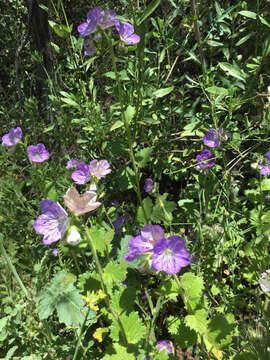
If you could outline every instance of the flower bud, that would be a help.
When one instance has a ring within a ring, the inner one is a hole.
[[[81,239],[80,233],[79,232],[75,226],[71,226],[71,227],[68,232],[66,239],[67,244],[74,246],[80,243]]]

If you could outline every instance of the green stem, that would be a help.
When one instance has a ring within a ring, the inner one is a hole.
[[[3,245],[3,237],[1,233],[0,236],[0,246],[1,252],[6,261],[8,265],[8,266],[16,279],[22,290],[27,298],[29,298],[29,294],[27,290],[21,280],[16,270],[16,269],[13,264],[12,264],[10,259],[6,252],[6,251]]]
[[[88,229],[86,229],[86,233],[90,248],[99,274],[101,280],[102,288],[102,289],[106,296],[105,299],[106,304],[108,308],[111,312],[113,316],[118,323],[118,324],[123,336],[123,340],[125,347],[128,343],[125,331],[122,323],[118,315],[114,310],[111,305],[110,300],[110,296],[106,285],[103,276],[103,271],[98,258],[97,253],[90,234]]]
[[[82,272],[80,268],[75,254],[74,255],[74,251],[75,250],[71,249],[71,253],[76,267],[79,274],[83,273]]]
[[[84,321],[81,326],[80,331],[80,332],[76,346],[75,351],[73,357],[73,359],[71,360],[76,360],[79,348],[80,345],[83,332],[83,329],[85,325],[86,321],[88,317],[89,311],[90,313],[90,308],[88,308],[88,310],[84,319]]]
[[[115,76],[117,83],[118,93],[121,110],[123,120],[128,139],[129,149],[130,158],[132,163],[135,174],[136,186],[136,191],[137,195],[140,205],[142,208],[146,222],[148,222],[148,217],[144,208],[141,195],[139,181],[139,174],[132,146],[132,140],[128,121],[125,114],[121,88],[121,81],[119,77],[116,64],[116,60],[111,39],[110,40],[104,30],[103,33],[106,38],[109,45],[110,52],[112,60],[113,69],[115,74]]]

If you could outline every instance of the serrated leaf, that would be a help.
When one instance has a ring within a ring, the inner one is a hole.
[[[175,298],[176,297],[179,295],[179,288],[175,280],[169,280],[165,282],[162,282],[159,288],[160,291],[163,296]]]
[[[111,131],[115,130],[123,126],[124,126],[124,125],[123,121],[119,120],[118,120],[111,126],[110,131]]]
[[[229,64],[231,63],[224,62],[220,62],[219,65],[222,70],[228,73],[235,78],[236,78],[244,82],[246,82],[245,78],[246,76],[246,74],[242,71],[235,65]]]
[[[121,344],[115,343],[113,345],[114,353],[110,355],[108,354],[107,354],[104,359],[107,360],[136,360],[135,355],[131,353],[127,352],[127,348],[120,345]]]
[[[203,305],[203,279],[190,272],[186,272],[181,278],[180,280],[184,291],[185,301],[186,305],[190,306],[193,312],[196,308],[204,306]]]
[[[174,86],[171,86],[171,87],[159,89],[159,90],[154,91],[153,96],[155,98],[160,98],[165,96],[172,92],[174,90]]]
[[[218,314],[213,317],[209,320],[208,319],[207,330],[207,337],[208,341],[218,349],[222,349],[231,343],[233,332],[235,325],[235,320],[233,315],[231,314],[222,315]]]
[[[257,14],[253,12],[245,10],[241,10],[243,11],[240,11],[237,13],[245,17],[249,18],[254,19],[256,20],[257,16]]]
[[[137,152],[135,158],[136,156],[136,161],[139,167],[142,168],[146,166],[146,165],[150,160],[153,149],[151,147],[147,147],[142,149]]]
[[[199,309],[201,310],[197,310],[193,315],[187,315],[185,318],[185,322],[188,327],[193,330],[200,334],[204,334],[203,335],[207,333],[207,322],[206,318],[207,314],[205,310],[203,309]]]
[[[120,315],[120,319],[121,321],[127,338],[128,344],[136,344],[144,337],[146,333],[146,329],[141,320],[137,312],[133,312],[128,315],[124,313]],[[114,319],[111,328],[111,333],[110,335],[113,340],[118,342],[118,341],[122,339],[122,337],[119,326],[118,322]]]
[[[103,228],[93,226],[89,229],[89,233],[92,239],[94,245],[96,249],[100,254],[102,256],[104,256],[107,248],[109,253],[111,248],[110,243],[114,236],[114,230],[107,231]]]
[[[104,269],[104,273],[103,274],[105,283],[108,285],[110,285],[113,283],[121,283],[125,280],[127,271],[126,269],[127,267],[127,263],[124,261],[123,261],[120,263],[109,262]]]
[[[123,287],[119,289],[118,289],[111,295],[111,299],[112,305],[115,311],[119,313],[123,312],[123,311],[127,312],[131,312],[133,310],[134,304],[136,297],[136,290],[133,286],[129,286],[127,287]]]
[[[83,322],[86,315],[86,307],[83,312],[84,302],[80,293],[76,288],[72,286],[68,291],[63,293],[58,296],[55,306],[60,322],[65,324],[67,326],[80,326]]]

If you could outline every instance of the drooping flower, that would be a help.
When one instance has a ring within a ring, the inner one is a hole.
[[[126,22],[123,23],[119,21],[116,21],[115,26],[119,34],[122,41],[129,44],[135,44],[140,42],[140,38],[139,35],[136,34],[134,28],[130,23]]]
[[[163,238],[159,240],[155,243],[153,251],[152,264],[153,269],[157,271],[163,271],[169,274],[174,274],[178,273],[181,269],[189,264],[190,260],[190,256],[189,252],[185,249],[185,243],[184,239],[176,235],[172,235],[167,238]]]
[[[220,143],[220,137],[218,131],[214,129],[210,128],[206,134],[203,138],[203,141],[206,146],[213,148],[219,145]]]
[[[111,173],[111,169],[108,167],[110,166],[107,160],[99,160],[101,161],[96,160],[92,160],[89,165],[90,171],[91,174],[98,178],[101,178],[110,173]]]
[[[147,178],[145,182],[145,184],[144,188],[145,192],[149,193],[153,192],[154,185],[154,181],[150,178]]]
[[[171,344],[169,340],[160,340],[162,341],[158,341],[156,347],[157,345],[158,350],[161,351],[165,349],[168,354],[171,354],[172,352],[172,348]]]
[[[66,168],[68,169],[72,168],[76,168],[79,163],[83,162],[83,161],[76,158],[72,159],[67,162]]]
[[[265,175],[270,175],[270,152],[267,152],[265,155],[266,160],[266,164],[264,165],[263,166],[262,161],[260,161],[258,162],[260,169],[260,174]]]
[[[87,13],[87,18],[86,22],[83,23],[78,26],[78,31],[82,37],[88,36],[96,31],[98,26],[99,26],[103,29],[110,27],[115,25],[116,13],[114,10],[104,10],[99,6],[94,8]]]
[[[198,170],[205,169],[203,168],[211,167],[214,165],[215,161],[215,155],[211,153],[211,151],[207,149],[204,149],[200,154],[196,156],[196,161],[200,164],[195,168]]]
[[[66,205],[70,210],[72,212],[76,215],[78,216],[83,214],[94,210],[99,207],[101,203],[96,201],[97,197],[97,194],[93,191],[87,191],[82,195],[79,194],[77,190],[73,187],[69,188],[64,196],[64,201]]]
[[[74,246],[80,243],[81,239],[81,236],[76,226],[71,226],[69,230],[68,228],[68,231],[66,239],[67,244]]]
[[[270,269],[267,269],[269,270],[265,270],[267,271],[263,273],[262,274],[259,280],[258,281],[261,288],[263,292],[270,292]]]
[[[40,208],[43,214],[36,219],[34,223],[34,230],[40,234],[44,235],[43,242],[45,245],[49,245],[61,239],[64,235],[66,231],[68,223],[68,215],[67,213],[57,201],[57,203],[51,200],[42,200],[40,203]]]
[[[29,159],[34,162],[43,162],[47,160],[50,156],[50,154],[46,149],[44,144],[40,143],[36,145],[31,145],[27,147],[27,151]]]
[[[72,173],[72,178],[76,184],[80,184],[81,185],[85,184],[89,181],[91,176],[90,174],[90,170],[89,165],[85,164],[84,162],[80,162],[77,166],[75,171],[73,172]]]
[[[57,257],[58,255],[59,250],[57,249],[53,249],[52,252],[53,256]]]
[[[19,127],[15,128],[11,128],[8,133],[3,136],[2,139],[2,145],[10,147],[10,146],[14,146],[21,141],[22,135],[22,129]]]
[[[129,242],[129,252],[125,255],[124,260],[129,262],[139,257],[142,253],[147,252],[152,252],[155,244],[158,240],[164,237],[164,232],[162,228],[158,225],[153,225],[149,224],[144,227],[141,230],[140,234],[135,237],[130,239]]]

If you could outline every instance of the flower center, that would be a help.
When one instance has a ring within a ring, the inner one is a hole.
[[[168,249],[167,248],[164,252],[165,255],[171,255],[173,253],[172,250]]]

